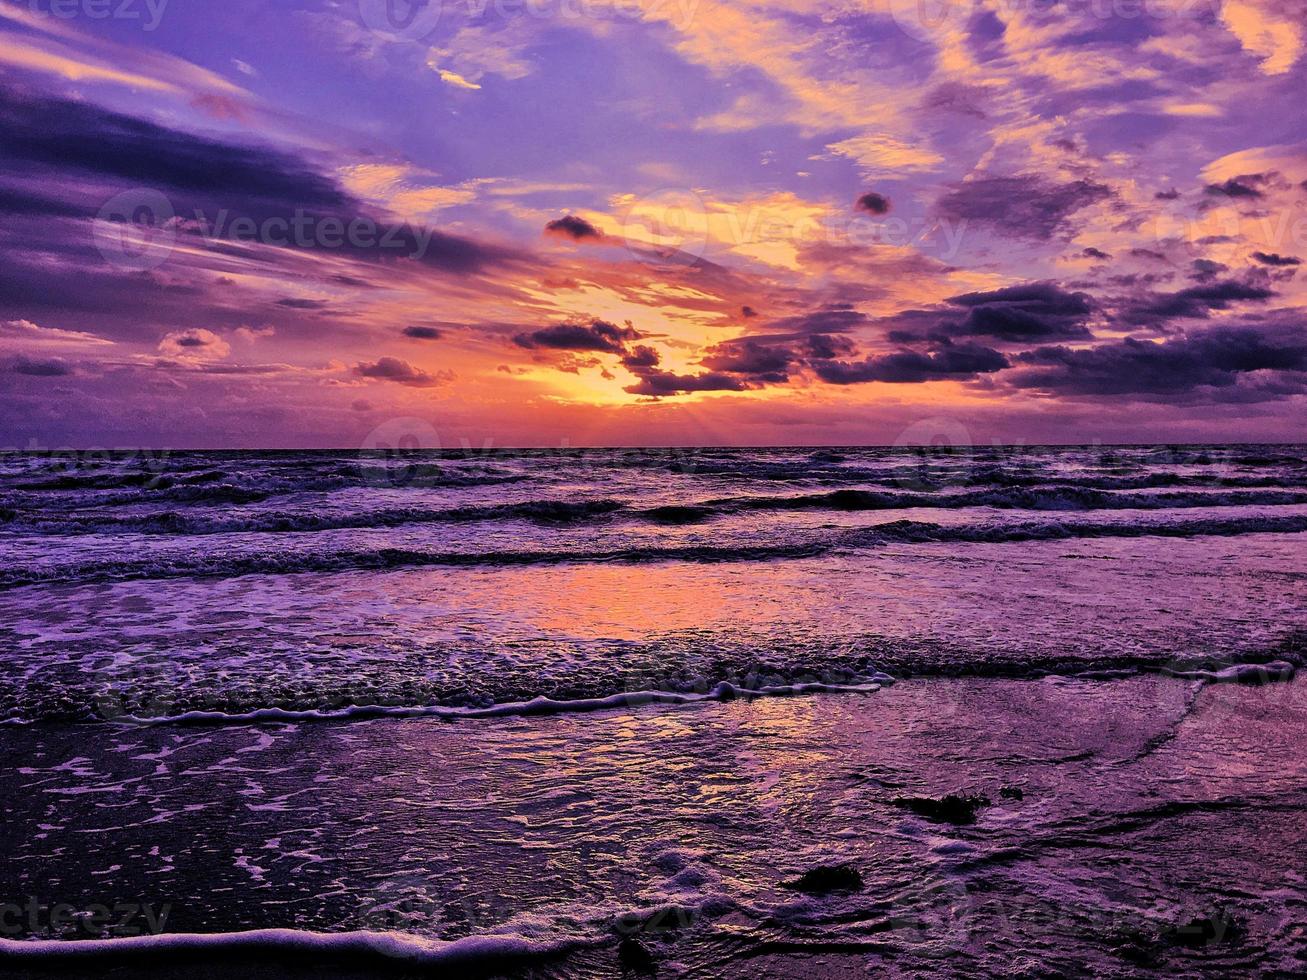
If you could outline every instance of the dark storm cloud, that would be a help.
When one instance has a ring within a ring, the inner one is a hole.
[[[1191,265],[1191,278],[1201,282],[1209,282],[1222,273],[1229,271],[1229,267],[1223,263],[1201,258],[1193,261]]]
[[[1107,260],[1111,258],[1111,255],[1095,247],[1087,247],[1081,253],[1082,257],[1090,258],[1098,260]]]
[[[828,383],[842,385],[870,382],[895,383],[920,383],[937,380],[961,380],[1001,370],[1010,365],[1009,359],[996,350],[968,343],[942,345],[933,352],[903,351],[871,357],[859,362],[831,361],[815,361],[813,366],[819,378]]]
[[[804,339],[804,352],[813,359],[831,359],[852,356],[856,351],[856,345],[850,338],[841,335],[825,334],[813,334]]]
[[[758,382],[779,384],[788,381],[790,368],[796,356],[794,352],[785,346],[768,344],[751,339],[746,339],[718,344],[710,349],[699,363],[712,372],[722,372],[747,376]]]
[[[641,372],[639,383],[624,388],[627,393],[657,397],[667,396],[691,392],[714,391],[745,391],[751,386],[742,378],[722,373],[710,373],[698,375],[683,375],[670,372],[653,370]]]
[[[1274,291],[1261,284],[1231,280],[1224,280],[1195,286],[1173,293],[1156,295],[1130,303],[1121,310],[1121,318],[1130,324],[1158,326],[1172,319],[1189,318],[1206,318],[1211,310],[1226,310],[1232,303],[1265,301],[1275,295]]]
[[[1087,293],[1063,291],[1055,282],[1041,281],[986,291],[973,292],[952,297],[946,301],[952,305],[976,308],[999,306],[1015,307],[1044,316],[1084,317],[1092,312],[1092,305]]]
[[[1264,183],[1269,179],[1265,174],[1253,174],[1230,178],[1223,182],[1207,185],[1204,192],[1210,196],[1218,196],[1232,198],[1260,199],[1265,195],[1256,185]]]
[[[634,373],[641,374],[645,369],[656,368],[661,360],[658,350],[645,345],[638,345],[622,358],[622,363]]]
[[[276,305],[292,309],[303,310],[318,310],[326,308],[329,305],[328,301],[302,298],[287,298],[276,301]]]
[[[442,332],[435,328],[427,326],[408,326],[403,329],[402,334],[407,337],[419,340],[436,340],[442,338]]]
[[[213,346],[220,340],[216,336],[196,330],[189,330],[181,333],[169,336],[169,342],[177,347],[197,349]]]
[[[949,305],[967,310],[961,320],[950,318],[950,311],[907,311],[891,319],[901,325],[922,323],[918,330],[896,329],[887,334],[891,341],[901,343],[962,337],[986,337],[1010,343],[1026,343],[1044,340],[1087,338],[1093,336],[1085,323],[1094,311],[1094,304],[1086,293],[1068,291],[1054,283],[1045,281],[959,295],[946,300]]]
[[[591,239],[597,240],[603,237],[602,233],[592,224],[579,216],[569,214],[561,218],[548,222],[545,226],[545,233],[571,238],[576,241]]]
[[[970,222],[989,227],[1006,236],[1037,240],[1049,240],[1069,229],[1071,216],[1081,209],[1112,196],[1110,189],[1104,185],[1085,179],[1064,183],[1053,183],[1039,176],[1030,174],[1010,177],[985,177],[955,185],[936,202],[936,213],[940,218],[961,222]]]
[[[354,374],[365,378],[390,381],[415,387],[430,387],[441,383],[443,379],[428,373],[398,358],[385,356],[372,363],[361,362],[354,367]]]
[[[626,352],[625,342],[640,339],[642,335],[629,324],[619,327],[611,323],[597,319],[588,324],[562,324],[516,335],[513,339],[518,346],[530,349],[541,348],[566,351],[588,351],[621,354]]]
[[[70,218],[87,216],[87,209],[49,196],[17,188],[0,186],[0,214],[51,217],[65,217]],[[4,148],[0,145],[0,157]]]
[[[268,149],[244,146],[196,136],[83,102],[41,97],[25,98],[10,88],[0,87],[0,125],[7,134],[0,151],[8,160],[130,181],[132,185],[189,190],[239,201],[251,200],[292,202],[300,206],[331,211],[355,207],[355,202],[332,182],[291,157]]]
[[[516,253],[451,235],[388,222],[387,216],[373,211],[314,168],[291,153],[189,133],[84,102],[32,95],[0,84],[0,170],[12,181],[41,181],[40,195],[22,186],[0,187],[0,211],[34,216],[93,218],[107,201],[122,191],[145,188],[162,195],[183,223],[182,232],[194,232],[200,224],[212,238],[224,239],[239,219],[306,222],[328,236],[327,222],[367,222],[377,240],[371,244],[343,243],[332,252],[361,260],[409,258],[435,268],[471,273],[492,262],[521,258]],[[310,247],[279,231],[264,244],[292,248]],[[60,230],[47,227],[43,235],[57,241]]]
[[[1283,267],[1300,265],[1303,261],[1299,258],[1294,256],[1286,256],[1275,253],[1268,253],[1260,251],[1255,251],[1252,255],[1253,259],[1260,263],[1268,266]]]
[[[33,377],[61,377],[70,375],[74,372],[71,365],[59,358],[35,359],[20,355],[11,360],[8,366],[12,372]]]
[[[1265,331],[1249,327],[1221,327],[1177,337],[1158,343],[1130,338],[1088,349],[1075,350],[1061,346],[1041,348],[1016,355],[1017,369],[1005,376],[1005,382],[1019,388],[1037,389],[1056,394],[1091,395],[1154,395],[1182,393],[1201,387],[1227,388],[1238,383],[1240,376],[1259,371],[1307,372],[1307,341],[1300,327]],[[1288,390],[1307,390],[1307,377]]]
[[[784,318],[768,323],[768,329],[778,333],[804,334],[811,333],[844,333],[868,323],[868,317],[847,304],[834,304],[809,313]]]
[[[855,203],[855,209],[875,215],[886,215],[891,209],[891,202],[889,198],[879,193],[872,191],[868,191],[860,196]]]

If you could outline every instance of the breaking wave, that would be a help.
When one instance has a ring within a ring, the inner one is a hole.
[[[262,575],[392,569],[423,566],[496,567],[577,563],[638,563],[676,561],[718,563],[814,558],[837,551],[897,544],[924,544],[942,542],[992,543],[1112,537],[1169,537],[1230,536],[1259,533],[1300,533],[1307,530],[1307,514],[1293,514],[1122,522],[1080,521],[977,522],[945,525],[909,520],[899,520],[858,529],[789,536],[778,543],[654,545],[605,550],[557,548],[479,551],[428,550],[417,548],[361,548],[326,551],[224,552],[192,551],[84,561],[47,562],[14,562],[0,571],[0,588],[8,589],[39,583],[101,582],[173,577]]]

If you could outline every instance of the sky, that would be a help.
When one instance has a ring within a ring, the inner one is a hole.
[[[1307,389],[1307,63],[1307,0],[428,0],[0,0],[0,448],[267,447],[944,444],[1303,440]]]

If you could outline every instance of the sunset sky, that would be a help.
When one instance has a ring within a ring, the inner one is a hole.
[[[54,0],[0,3],[0,448],[425,445],[784,444],[1302,439],[1307,393],[1307,101],[1307,0],[1100,0],[1075,3],[906,0],[531,0],[451,0],[412,11],[399,0]]]

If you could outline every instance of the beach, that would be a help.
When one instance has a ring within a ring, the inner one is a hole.
[[[5,853],[0,968],[11,975],[279,975],[780,976],[1299,973],[1307,966],[1303,809],[1307,683],[1303,679],[1307,466],[1302,448],[1277,446],[981,450],[757,450],[470,454],[375,460],[353,454],[176,454],[158,461],[4,458],[3,709]]]

